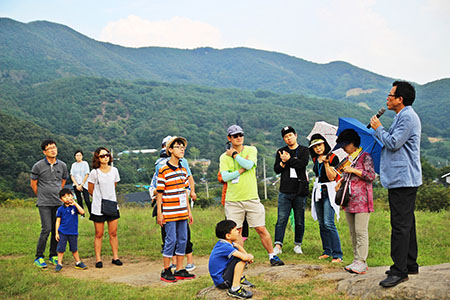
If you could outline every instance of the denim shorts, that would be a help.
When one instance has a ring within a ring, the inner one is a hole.
[[[77,243],[78,235],[67,235],[60,233],[59,234],[60,239],[57,246],[56,252],[60,253],[64,253],[66,249],[66,245],[68,241],[69,243],[71,253],[72,252],[76,252],[78,249]]]

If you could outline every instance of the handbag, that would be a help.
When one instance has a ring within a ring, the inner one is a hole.
[[[302,179],[298,179],[298,188],[297,195],[302,196],[309,196],[309,181]]]
[[[347,206],[350,199],[350,188],[349,184],[351,176],[350,175],[347,179],[342,182],[337,192],[336,191],[335,201],[336,205],[343,206],[341,207],[345,207]]]
[[[117,202],[112,200],[104,199],[102,195],[101,188],[99,183],[98,170],[97,173],[97,182],[99,189],[101,197],[101,211],[102,215],[108,216],[111,217],[118,217],[118,209]]]

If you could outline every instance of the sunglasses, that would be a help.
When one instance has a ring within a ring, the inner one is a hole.
[[[99,155],[99,159],[100,158],[110,157],[110,154],[101,154],[103,155]]]
[[[232,139],[233,138],[243,137],[245,135],[242,133],[239,133],[231,135]]]

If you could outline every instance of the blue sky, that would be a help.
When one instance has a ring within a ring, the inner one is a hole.
[[[296,0],[280,0],[276,1],[258,0],[223,1],[209,0],[89,0],[0,0],[0,17],[7,17],[23,22],[46,20],[66,25],[94,39],[131,47],[162,46],[181,48],[192,48],[210,46],[215,48],[248,47],[279,52],[319,63],[341,60],[383,75],[423,83],[450,77],[450,0],[320,0],[316,1]]]

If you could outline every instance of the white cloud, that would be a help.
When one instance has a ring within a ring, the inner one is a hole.
[[[208,46],[218,48],[222,46],[222,42],[221,32],[215,27],[209,24],[187,18],[175,16],[168,20],[153,21],[147,20],[135,15],[130,15],[125,19],[121,19],[117,21],[108,23],[101,31],[100,40],[129,47],[136,47],[157,46],[181,48],[194,48]]]

